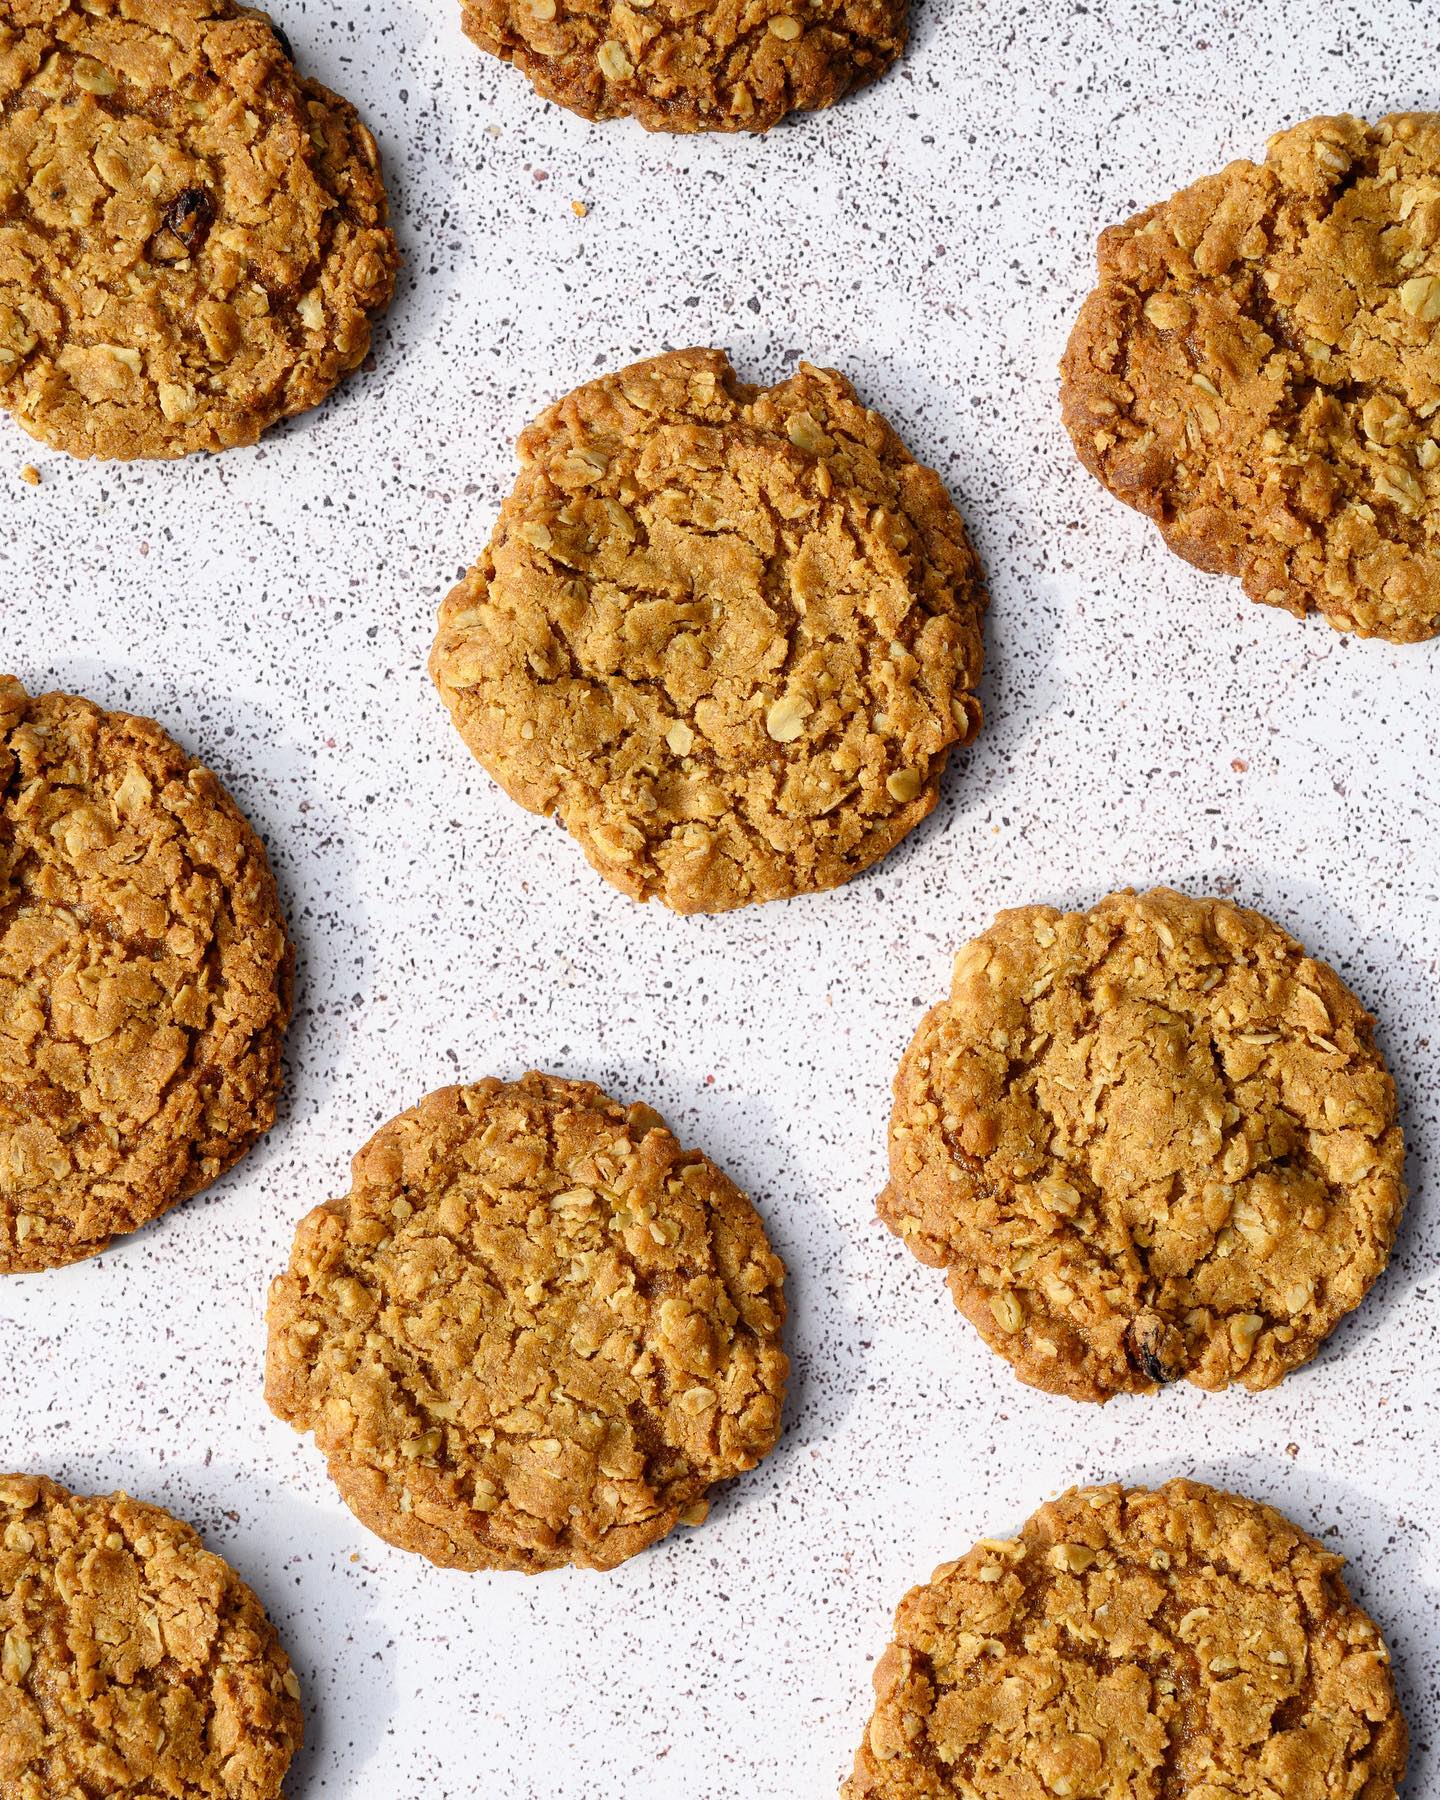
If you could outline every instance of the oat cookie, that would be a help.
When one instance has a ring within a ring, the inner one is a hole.
[[[80,1497],[39,1476],[0,1475],[0,1793],[8,1800],[98,1800],[185,1795],[185,1800],[275,1800],[302,1735],[299,1683],[256,1596],[219,1556],[207,1551],[191,1526],[127,1496]]]
[[[191,760],[157,725],[61,693],[32,698],[9,676],[0,678],[0,1271],[35,1270],[85,1258],[216,1180],[271,1126],[281,1080],[282,1037],[289,1014],[292,958],[273,878],[260,841],[214,775]]]
[[[1405,1197],[1395,1088],[1374,1042],[1373,1021],[1334,972],[1263,915],[1227,902],[1160,890],[1112,894],[1088,912],[1065,914],[1041,905],[1005,912],[956,958],[951,996],[927,1015],[900,1066],[890,1131],[891,1181],[878,1203],[881,1217],[922,1261],[945,1268],[957,1306],[1028,1384],[1090,1401],[1184,1377],[1202,1388],[1268,1388],[1309,1358],[1385,1267]]]
[[[0,26],[0,179],[11,199],[0,225],[0,401],[34,437],[79,457],[159,458],[252,443],[267,425],[317,404],[366,355],[374,318],[391,299],[397,262],[374,142],[347,102],[297,75],[265,15],[220,0],[17,0]]]
[[[299,1429],[313,1431],[343,1498],[364,1524],[392,1543],[458,1569],[612,1568],[682,1522],[700,1522],[709,1486],[754,1466],[776,1443],[788,1362],[780,1347],[783,1270],[748,1199],[700,1153],[684,1150],[648,1106],[620,1107],[592,1085],[535,1074],[441,1090],[385,1126],[355,1157],[350,1196],[317,1208],[299,1226],[289,1269],[271,1286],[266,1392],[271,1408]]]
[[[1156,1491],[1107,1487],[1072,1491],[1041,1508],[1013,1539],[985,1540],[901,1601],[890,1645],[874,1670],[876,1708],[842,1800],[1169,1800],[1394,1800],[1409,1747],[1387,1650],[1373,1621],[1353,1602],[1339,1573],[1343,1561],[1266,1505],[1177,1479]]]
[[[903,52],[908,28],[908,0],[726,0],[699,6],[692,0],[462,0],[464,29],[479,47],[518,66],[543,96],[592,120],[629,115],[653,132],[765,131],[790,112],[822,109],[881,76]]]
[[[808,366],[770,390],[742,385],[722,352],[690,349],[657,357],[585,385],[545,412],[519,439],[520,476],[484,556],[443,604],[430,670],[466,743],[511,797],[534,812],[558,815],[602,874],[634,899],[658,898],[679,912],[713,911],[838,885],[877,861],[934,808],[946,756],[978,730],[984,587],[963,525],[935,472],[920,465],[842,376]]]
[[[1173,550],[1206,571],[1238,575],[1251,598],[1300,614],[1319,610],[1336,629],[1412,643],[1440,629],[1440,114],[1401,114],[1370,127],[1350,117],[1315,119],[1275,136],[1262,166],[1241,160],[1101,236],[1098,286],[1084,305],[1063,361],[1063,415],[1082,461],[1115,495],[1155,520]]]

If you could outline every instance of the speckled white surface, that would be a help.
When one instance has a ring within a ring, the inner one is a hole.
[[[1054,365],[1088,277],[1094,232],[1311,113],[1437,103],[1434,9],[1393,0],[1310,8],[1143,0],[923,0],[905,65],[865,96],[755,142],[650,139],[631,126],[590,127],[538,102],[520,77],[468,49],[451,0],[287,0],[277,9],[304,66],[355,98],[380,137],[408,267],[369,374],[256,450],[176,467],[67,465],[0,418],[0,666],[154,716],[223,775],[270,845],[300,953],[288,1101],[268,1142],[213,1190],[89,1265],[0,1287],[0,1462],[93,1490],[122,1486],[194,1520],[260,1591],[305,1683],[308,1741],[288,1784],[292,1800],[832,1795],[869,1715],[868,1675],[902,1591],[1074,1480],[1195,1473],[1275,1502],[1350,1555],[1353,1584],[1388,1632],[1416,1740],[1408,1795],[1440,1793],[1440,1374],[1437,1209],[1437,649],[1365,645],[1248,605],[1235,587],[1185,569],[1074,465],[1057,419]],[[841,365],[953,487],[993,583],[984,734],[950,769],[938,815],[872,875],[837,893],[706,921],[634,906],[599,883],[565,834],[514,809],[464,753],[423,673],[437,599],[487,537],[525,418],[591,371],[670,345],[728,345],[747,379],[776,379],[801,355]],[[892,1068],[921,1011],[946,988],[950,951],[1006,903],[1085,903],[1114,886],[1163,880],[1231,893],[1272,912],[1338,965],[1375,1011],[1402,1090],[1414,1197],[1390,1273],[1312,1366],[1266,1396],[1175,1391],[1092,1411],[1022,1389],[874,1217]],[[437,1084],[539,1064],[651,1101],[753,1193],[791,1270],[793,1386],[782,1447],[711,1516],[610,1576],[468,1577],[437,1572],[367,1536],[336,1500],[313,1448],[267,1414],[260,1393],[263,1294],[302,1210],[345,1187],[348,1156],[378,1123]]]

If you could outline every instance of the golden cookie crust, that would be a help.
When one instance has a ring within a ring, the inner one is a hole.
[[[271,1285],[265,1396],[278,1415],[314,1435],[344,1500],[371,1531],[444,1567],[538,1572],[570,1564],[607,1570],[705,1511],[707,1489],[756,1464],[777,1442],[788,1362],[780,1347],[784,1272],[747,1197],[699,1152],[684,1150],[648,1106],[621,1107],[590,1084],[531,1073],[516,1082],[487,1081],[438,1091],[382,1128],[355,1158],[350,1196],[318,1207],[299,1224],[289,1270]]]
[[[1374,1042],[1374,1022],[1335,973],[1257,911],[1159,889],[1110,895],[1087,913],[1032,906],[1006,912],[956,957],[951,995],[927,1015],[899,1067],[890,1132],[890,1179],[877,1210],[920,1260],[945,1269],[956,1304],[1027,1384],[1092,1402],[1183,1377],[1203,1388],[1268,1388],[1306,1360],[1385,1268],[1404,1202],[1403,1145],[1394,1086]]]
[[[633,115],[646,129],[665,132],[732,131],[764,132],[792,111],[821,110],[882,75],[904,50],[908,27],[908,0],[725,0],[700,6],[689,0],[462,0],[464,28],[477,46],[519,67],[542,96],[593,121]]]
[[[0,1792],[9,1800],[108,1800],[112,1796],[185,1796],[187,1800],[277,1800],[285,1772],[303,1737],[298,1680],[254,1592],[184,1522],[124,1494],[80,1498],[41,1476],[0,1475]]]
[[[837,886],[878,860],[933,809],[948,752],[978,731],[984,585],[964,527],[936,473],[913,460],[888,424],[861,405],[844,376],[808,366],[770,390],[741,384],[721,351],[694,349],[659,356],[583,386],[541,415],[517,444],[522,470],[483,558],[443,602],[430,670],[465,742],[507,794],[533,812],[558,815],[602,875],[634,899],[658,898],[678,912],[712,911]]]
[[[1337,629],[1406,643],[1430,638],[1440,625],[1440,113],[1392,114],[1373,128],[1349,116],[1311,120],[1272,138],[1264,164],[1238,161],[1100,237],[1098,286],[1085,302],[1062,363],[1064,419],[1081,460],[1118,498],[1155,520],[1171,549],[1203,570],[1239,576],[1249,597],[1302,615],[1317,610]]]
[[[0,27],[0,180],[12,198],[0,226],[0,401],[32,436],[80,458],[165,458],[253,443],[268,425],[319,403],[367,353],[374,319],[391,298],[398,261],[374,141],[346,101],[297,76],[265,15],[217,0],[18,0]]]
[[[1177,1479],[1154,1491],[1108,1487],[1072,1491],[1040,1509],[1012,1540],[985,1540],[906,1596],[896,1614],[894,1637],[873,1673],[877,1705],[841,1800],[1048,1800],[1061,1796],[1110,1800],[1319,1800],[1394,1800],[1409,1746],[1386,1648],[1374,1623],[1353,1601],[1339,1573],[1343,1562],[1267,1505]]]
[[[215,776],[188,757],[156,724],[56,692],[32,699],[12,676],[0,676],[0,1272],[36,1270],[85,1258],[214,1182],[270,1128],[281,1083],[283,1035],[290,1011],[292,954],[263,845]]]

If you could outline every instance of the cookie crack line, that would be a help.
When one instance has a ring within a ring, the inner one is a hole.
[[[698,349],[662,355],[587,384],[544,413],[520,438],[521,474],[483,558],[442,604],[430,671],[466,743],[506,792],[534,812],[559,815],[599,872],[635,899],[658,898],[680,912],[710,911],[839,885],[885,854],[934,807],[948,753],[978,731],[984,585],[964,528],[936,474],[920,466],[840,375],[808,366],[770,390],[743,385],[722,353]]]

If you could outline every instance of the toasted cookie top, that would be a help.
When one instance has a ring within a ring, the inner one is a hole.
[[[79,457],[170,457],[253,442],[268,424],[319,402],[369,348],[372,318],[390,300],[397,261],[373,140],[345,101],[297,77],[266,17],[225,0],[152,0],[142,9],[113,0],[21,0],[0,28],[0,172],[11,200],[0,226],[0,401],[33,436]]]
[[[908,0],[725,0],[701,7],[684,0],[477,0],[462,0],[464,29],[481,48],[517,65],[543,96],[592,120],[630,115],[655,132],[764,131],[789,112],[825,108],[884,73],[903,51],[908,27]]]
[[[1011,1539],[985,1540],[901,1601],[891,1642],[874,1671],[876,1707],[843,1800],[959,1800],[960,1796],[1222,1797],[1232,1800],[1331,1795],[1394,1800],[1409,1748],[1387,1650],[1374,1623],[1352,1600],[1339,1573],[1343,1562],[1266,1505],[1179,1479],[1154,1492],[1108,1487],[1073,1491],[1046,1505]]]
[[[569,1564],[609,1569],[685,1522],[702,1520],[708,1487],[754,1465],[777,1440],[787,1361],[780,1347],[783,1270],[748,1199],[702,1154],[684,1150],[648,1106],[621,1107],[591,1085],[532,1073],[513,1083],[492,1080],[438,1091],[382,1128],[355,1158],[350,1196],[317,1208],[299,1225],[289,1270],[271,1286],[266,1391],[271,1408],[298,1428],[312,1431],[346,1503],[378,1535],[447,1567],[541,1571]]]
[[[485,555],[443,603],[430,669],[466,743],[513,799],[536,812],[559,815],[599,871],[634,899],[657,897],[680,912],[711,911],[838,885],[880,858],[934,807],[947,754],[978,730],[984,587],[962,523],[935,472],[915,463],[886,422],[862,406],[844,377],[808,366],[770,390],[740,384],[722,352],[691,349],[660,356],[583,386],[544,413],[519,439],[520,474]]]
[[[152,721],[102,710],[86,700],[55,693],[32,699],[12,677],[0,677],[0,1272],[39,1269],[86,1257],[214,1181],[272,1124],[281,1078],[282,1039],[289,1012],[292,957],[270,868],[260,841],[214,775],[194,762]]]
[[[1411,643],[1440,630],[1440,114],[1401,114],[1370,127],[1350,117],[1314,119],[1274,137],[1262,166],[1241,160],[1101,236],[1098,286],[1084,305],[1062,363],[1064,418],[1082,461],[1112,492],[1156,521],[1171,548],[1203,569],[1238,575],[1251,598],[1301,614],[1316,610],[1338,629]]]
[[[957,1305],[1027,1383],[1080,1399],[1099,1400],[1183,1377],[1204,1388],[1267,1388],[1307,1359],[1385,1267],[1403,1204],[1403,1147],[1394,1086],[1374,1042],[1372,1019],[1335,974],[1268,918],[1230,903],[1160,890],[1114,894],[1082,914],[1037,905],[1007,912],[956,957],[952,994],[924,1019],[897,1073],[890,1137],[891,1182],[878,1203],[881,1216],[921,1260],[946,1268]]]
[[[195,1531],[166,1512],[125,1496],[82,1498],[39,1476],[0,1475],[0,1790],[17,1800],[182,1795],[199,1800],[275,1800],[302,1735],[299,1683],[257,1598],[220,1557],[207,1551]]]

